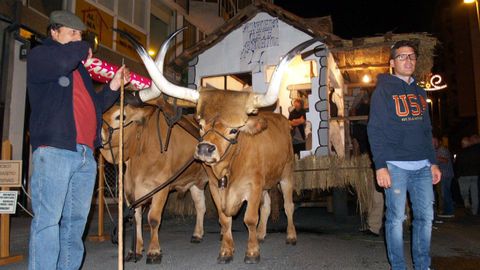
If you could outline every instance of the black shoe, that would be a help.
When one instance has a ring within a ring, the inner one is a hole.
[[[372,231],[368,229],[368,230],[363,231],[363,234],[367,236],[378,237],[380,236],[380,234],[373,232]]]

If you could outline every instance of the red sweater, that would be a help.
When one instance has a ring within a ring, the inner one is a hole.
[[[85,86],[81,76],[78,70],[73,71],[73,105],[74,115],[76,130],[77,135],[76,140],[78,144],[83,144],[88,146],[92,149],[94,149],[94,144],[96,133],[96,114],[94,105],[92,99],[89,94]]]

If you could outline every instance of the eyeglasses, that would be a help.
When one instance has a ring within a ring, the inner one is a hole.
[[[407,58],[411,60],[412,61],[418,60],[417,59],[417,55],[414,53],[410,54],[400,54],[394,57],[396,59],[400,61],[405,61]]]

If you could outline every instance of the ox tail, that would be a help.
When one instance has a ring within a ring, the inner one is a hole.
[[[283,197],[281,193],[281,192],[277,186],[275,186],[275,187],[269,190],[269,194],[271,201],[271,212],[270,216],[271,220],[275,223],[278,222],[280,215],[280,211],[283,207]]]

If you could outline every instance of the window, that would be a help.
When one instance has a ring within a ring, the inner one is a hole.
[[[145,30],[147,23],[147,18],[148,18],[145,14],[147,10],[147,4],[146,0],[118,0],[118,14],[120,18],[127,22],[135,25]]]
[[[63,9],[63,0],[29,0],[28,3],[29,6],[34,9],[47,16],[53,11]]]
[[[183,38],[183,50],[185,50],[193,46],[196,42],[196,35],[197,29],[194,25],[190,23],[186,20],[184,18],[183,25],[184,27],[188,27],[187,28],[183,33],[184,33]]]
[[[97,0],[97,2],[106,8],[112,11],[114,10],[114,6],[115,0]]]
[[[151,50],[153,55],[157,54],[159,50],[161,45],[168,35],[168,24],[163,21],[157,17],[153,15],[151,15],[150,20],[150,45],[149,50]]]

